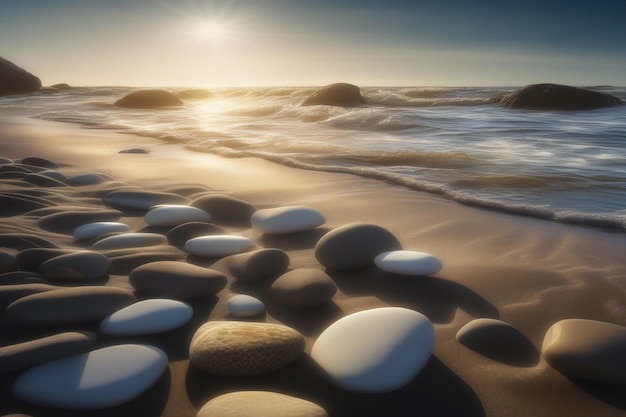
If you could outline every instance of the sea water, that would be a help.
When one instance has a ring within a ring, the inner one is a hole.
[[[35,94],[0,98],[0,113],[19,114],[47,120],[76,123],[89,128],[114,129],[180,144],[193,151],[211,153],[233,158],[253,156],[304,169],[348,173],[378,179],[416,191],[433,193],[461,203],[492,210],[626,232],[626,105],[586,111],[536,111],[503,108],[493,99],[515,88],[405,87],[366,87],[361,89],[369,105],[355,108],[300,105],[316,88],[291,87],[210,89],[208,96],[184,98],[184,107],[163,109],[123,109],[112,104],[136,87],[77,87],[67,90],[45,90]],[[626,101],[626,88],[594,86],[594,90],[612,94]],[[188,89],[165,88],[180,95]]]

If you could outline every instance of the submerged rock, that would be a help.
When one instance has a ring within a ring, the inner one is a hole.
[[[150,89],[152,90],[141,90],[133,92],[118,100],[114,103],[116,106],[123,107],[131,107],[131,108],[175,106],[182,106],[183,102],[177,97],[171,93],[164,90]]]
[[[41,80],[37,77],[7,60],[1,57],[0,58],[0,96],[14,94],[20,94],[33,92],[42,87]]]
[[[502,106],[512,108],[547,110],[587,110],[625,104],[618,98],[607,94],[585,89],[562,85],[546,83],[529,85],[504,96],[498,101]]]
[[[359,87],[348,83],[335,83],[323,87],[319,89],[312,95],[305,100],[302,105],[306,106],[315,105],[327,105],[345,107],[357,107],[366,104],[366,100],[362,95]]]

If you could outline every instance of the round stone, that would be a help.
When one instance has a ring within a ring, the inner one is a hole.
[[[50,231],[58,233],[71,233],[79,226],[90,223],[104,221],[117,221],[121,216],[121,212],[114,210],[91,210],[87,211],[69,210],[50,214],[41,218],[38,223],[41,228]]]
[[[95,222],[78,226],[73,232],[74,237],[79,240],[91,240],[103,235],[110,233],[121,232],[121,233],[126,232],[131,228],[127,224],[116,222]]]
[[[318,306],[326,303],[330,301],[337,291],[337,287],[334,281],[324,272],[317,269],[297,269],[288,272],[276,279],[273,283],[270,290],[273,297],[281,303],[296,308],[308,308]]]
[[[167,356],[162,350],[152,346],[127,344],[107,347],[78,355],[43,364],[28,370],[18,377],[13,387],[14,395],[20,400],[28,403],[57,408],[86,410],[113,407],[128,402],[143,393],[159,379],[169,364]]]
[[[544,337],[541,352],[546,361],[556,370],[568,376],[608,384],[626,384],[626,327],[610,323],[584,319],[566,319],[555,323],[548,329]]]
[[[73,185],[82,186],[99,184],[108,180],[101,175],[94,173],[85,173],[83,174],[75,175],[68,178],[69,183]]]
[[[129,280],[132,286],[140,292],[160,297],[183,299],[212,296],[216,294],[226,286],[227,278],[221,272],[187,263],[174,261],[159,261],[145,264],[136,268],[130,273]]]
[[[2,273],[14,271],[18,268],[18,261],[15,256],[10,253],[4,251],[0,251],[0,274]]]
[[[177,226],[181,224],[194,221],[203,222],[207,222],[211,220],[211,215],[205,211],[195,207],[180,205],[159,205],[149,211],[144,217],[144,221],[150,226],[163,227],[168,227]]]
[[[128,248],[145,247],[167,244],[167,240],[165,236],[155,233],[126,233],[118,235],[110,236],[97,241],[90,248],[94,250],[104,250]]]
[[[304,352],[305,340],[301,334],[292,328],[282,325],[267,323],[256,323],[225,321],[212,321],[204,324],[197,330],[192,339],[189,350],[189,357],[192,364],[197,368],[205,372],[213,374],[231,376],[257,375],[273,371],[286,366],[297,358]]]
[[[295,397],[273,392],[261,391],[241,391],[221,395],[212,399],[203,406],[198,412],[197,417],[328,417],[327,412],[320,406],[312,402]]]
[[[237,223],[240,222],[249,222],[252,215],[258,209],[247,202],[231,196],[220,194],[209,194],[197,198],[190,204],[193,206],[209,212],[216,221]]]
[[[130,305],[112,314],[104,319],[100,325],[100,331],[105,334],[113,336],[134,336],[161,333],[175,329],[183,325],[189,321],[193,314],[193,310],[191,306],[186,303],[180,301],[168,299],[148,299]]]
[[[332,269],[344,270],[364,268],[373,265],[375,257],[384,252],[402,249],[401,245],[397,238],[387,230],[379,226],[365,223],[352,223],[334,229],[324,235],[317,243],[315,249],[316,259],[323,265]]]
[[[402,250],[395,250],[381,253],[375,257],[374,262],[377,267],[384,271],[396,274],[419,276],[427,276],[432,275],[440,271],[443,267],[442,262],[435,256],[427,253],[421,252]]]
[[[104,203],[110,206],[124,209],[145,210],[149,210],[151,207],[162,204],[188,204],[189,200],[185,197],[171,193],[166,193],[137,190],[119,190],[106,194],[103,199]]]
[[[0,313],[4,311],[6,307],[15,301],[25,296],[37,293],[59,289],[60,287],[55,286],[43,283],[26,283],[6,285],[5,286],[3,281],[0,285]]]
[[[45,277],[49,279],[64,280],[93,280],[105,277],[110,271],[112,264],[110,260],[101,253],[90,251],[77,251],[52,258],[44,262],[39,268],[39,272]]]
[[[71,249],[45,248],[28,248],[30,249],[25,249],[17,253],[16,257],[21,270],[28,271],[38,272],[41,265],[51,259],[63,255],[76,252]]]
[[[434,346],[434,328],[429,319],[415,311],[398,307],[384,307],[358,312],[344,317],[331,325],[318,337],[311,351],[311,357],[326,372],[333,383],[349,391],[368,393],[380,393],[392,391],[401,388],[411,381],[421,370],[431,357]]]
[[[225,235],[214,235],[210,236],[202,236],[190,239],[185,244],[185,250],[193,255],[203,257],[223,257],[247,251],[254,247],[254,242],[247,238],[239,236]]]
[[[325,218],[318,210],[303,206],[287,206],[275,208],[257,210],[251,217],[251,223],[254,228],[264,234],[287,234],[305,231],[313,229],[325,223]]]
[[[189,240],[196,237],[214,235],[223,235],[227,233],[224,229],[212,223],[196,222],[188,222],[179,225],[169,230],[166,235],[168,241],[170,245],[178,247],[184,247],[185,243]]]
[[[284,251],[274,248],[266,248],[235,255],[229,257],[225,260],[229,273],[236,279],[242,281],[260,281],[273,279],[286,272],[290,262],[289,256]]]
[[[265,311],[265,306],[262,301],[249,295],[241,294],[237,294],[230,298],[227,303],[227,307],[230,314],[235,317],[242,318],[252,317],[259,315]]]

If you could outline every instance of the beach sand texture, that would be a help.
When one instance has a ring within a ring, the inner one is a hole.
[[[143,219],[145,212],[104,205],[103,196],[115,190],[141,190],[175,194],[190,200],[207,193],[230,195],[261,209],[299,205],[322,212],[327,223],[308,231],[284,235],[262,234],[245,222],[214,222],[227,233],[252,239],[257,248],[278,248],[289,255],[289,269],[316,269],[325,272],[338,287],[330,302],[302,310],[279,302],[271,294],[270,283],[237,281],[228,270],[228,258],[214,259],[194,257],[166,243],[151,248],[139,247],[107,253],[114,266],[107,275],[90,279],[83,284],[134,290],[128,278],[133,268],[147,259],[185,262],[218,271],[227,277],[218,294],[185,300],[195,309],[191,320],[178,329],[157,335],[112,337],[98,331],[99,321],[37,329],[17,325],[4,315],[0,317],[0,347],[68,331],[97,332],[90,349],[126,343],[155,345],[168,355],[169,367],[156,383],[138,398],[113,408],[88,411],[70,411],[32,405],[15,398],[11,388],[23,369],[0,373],[0,415],[15,413],[37,416],[194,416],[212,397],[238,391],[271,391],[305,399],[322,407],[330,416],[626,416],[625,386],[569,378],[552,367],[540,354],[545,332],[559,320],[575,318],[626,325],[626,236],[471,208],[430,195],[355,176],[298,170],[255,159],[226,159],[208,154],[194,154],[174,144],[165,144],[146,138],[29,119],[10,119],[0,125],[0,156],[16,161],[28,157],[41,157],[59,164],[57,170],[67,177],[89,173],[99,174],[105,181],[89,185],[52,184],[17,173],[0,176],[0,193],[31,196],[4,208],[0,223],[0,250],[14,256],[30,247],[44,247],[48,241],[68,253],[88,249],[90,244],[72,237],[76,217],[40,219],[55,213],[102,212],[97,221],[114,221],[128,224],[131,232],[166,234],[170,228],[148,226]],[[309,355],[317,338],[328,326],[347,315],[375,307],[401,306],[422,313],[433,323],[435,332],[434,353],[420,373],[404,387],[391,392],[375,394],[354,393],[332,385]],[[204,322],[226,319],[287,325],[305,336],[304,354],[274,372],[248,376],[222,376],[202,372],[189,362],[188,346],[194,333]],[[404,249],[434,254],[444,267],[432,277],[414,277],[386,273],[374,266],[355,270],[327,270],[315,257],[315,244],[330,230],[355,222],[377,225],[392,232]],[[488,347],[471,349],[456,340],[456,333],[476,318],[498,319],[516,328],[528,343],[494,354]],[[0,276],[0,291],[23,281],[65,287],[77,283],[41,278],[32,264],[6,266],[9,275]],[[232,294],[250,294],[265,303],[266,312],[253,318],[235,319],[229,314],[227,302]],[[124,148],[148,148],[149,154],[120,153]],[[31,278],[18,277],[17,269],[32,271]],[[152,298],[137,292],[137,299]]]

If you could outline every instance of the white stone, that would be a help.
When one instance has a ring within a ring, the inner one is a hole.
[[[144,221],[150,226],[167,227],[177,226],[184,223],[196,221],[201,222],[207,222],[211,220],[211,215],[205,211],[195,207],[182,205],[159,205],[150,210],[144,217]]]
[[[418,374],[428,361],[432,354],[434,346],[434,330],[431,321],[420,313],[409,309],[397,307],[384,307],[359,312],[346,316],[329,326],[318,338],[312,347],[311,356],[328,375],[332,382],[345,389],[356,392],[371,393],[379,393],[393,391],[406,385]]]
[[[442,262],[435,256],[427,253],[404,250],[396,250],[382,253],[375,257],[374,262],[377,267],[387,272],[398,274],[418,276],[425,276],[432,275],[440,271],[443,266]]]
[[[118,249],[140,247],[153,246],[167,244],[167,240],[165,236],[154,233],[127,233],[123,234],[107,237],[96,242],[92,245],[91,249],[96,250],[101,250]]]
[[[85,174],[80,174],[69,177],[68,179],[72,184],[79,185],[90,185],[99,184],[106,181],[105,178],[95,173],[83,173]]]
[[[265,306],[262,301],[249,295],[242,294],[238,294],[231,297],[227,303],[228,312],[235,317],[243,318],[257,316],[265,311]]]
[[[103,320],[100,325],[100,331],[105,334],[113,336],[131,336],[153,334],[165,332],[175,329],[183,325],[189,321],[193,314],[193,310],[191,306],[186,303],[180,301],[169,299],[148,299],[130,305],[112,314]]]
[[[265,234],[286,234],[310,230],[315,228],[325,223],[325,218],[318,210],[303,206],[286,206],[282,207],[258,210],[251,216],[251,225],[259,231]]]
[[[79,355],[43,364],[30,369],[19,376],[13,386],[14,395],[22,401],[39,405],[60,408],[85,410],[106,408],[116,406],[132,400],[144,392],[158,380],[168,365],[167,355],[161,350],[153,346],[130,344],[107,347]]]
[[[117,222],[94,222],[79,226],[73,231],[73,235],[76,239],[83,240],[90,240],[102,235],[109,233],[116,232],[127,232],[130,228],[129,226],[123,223]]]
[[[254,246],[254,242],[247,238],[238,236],[226,235],[212,235],[210,236],[202,236],[190,239],[185,244],[185,250],[193,255],[203,257],[223,257],[244,252],[250,249]]]

